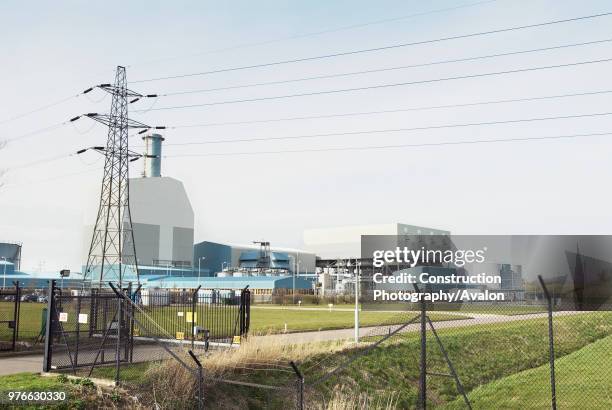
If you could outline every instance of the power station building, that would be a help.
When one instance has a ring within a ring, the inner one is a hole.
[[[138,178],[130,178],[129,185],[130,210],[138,265],[142,267],[141,273],[158,273],[156,268],[163,269],[169,273],[171,269],[191,269],[193,258],[194,226],[194,213],[183,183],[179,180],[161,175],[162,136],[157,134],[143,136],[146,148],[146,153],[143,174]],[[89,249],[93,226],[86,226],[84,246],[85,254]]]
[[[194,227],[194,212],[182,182],[170,177],[162,177],[161,172],[161,145],[164,138],[157,133],[143,137],[148,154],[156,158],[144,157],[145,165],[143,174],[141,178],[131,178],[129,184],[130,205],[138,265],[155,266],[182,268],[191,268],[193,259]]]
[[[314,274],[316,267],[316,254],[298,249],[270,247],[270,242],[256,242],[252,245],[243,245],[225,244],[207,241],[203,241],[194,245],[194,270],[205,269],[215,276],[279,276],[296,274],[301,275]]]
[[[21,257],[22,243],[16,242],[4,241],[6,242],[0,242],[0,261],[5,267],[10,265],[13,269],[17,271],[20,269]]]

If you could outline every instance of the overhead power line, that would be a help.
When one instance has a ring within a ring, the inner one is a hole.
[[[67,158],[76,154],[72,153],[65,153],[63,154],[55,155],[50,157],[44,158],[14,166],[7,169],[8,172],[18,169],[22,169],[31,167],[46,163],[53,162],[58,160]]]
[[[102,167],[97,166],[86,168],[77,172],[66,173],[38,180],[34,180],[26,181],[19,183],[9,183],[3,186],[0,186],[0,191],[2,191],[13,188],[18,187],[32,185],[47,182],[53,181],[66,178],[79,176],[96,171],[102,170]]]
[[[311,153],[345,151],[359,151],[412,148],[463,145],[484,144],[494,143],[542,141],[552,140],[573,139],[600,136],[608,136],[612,135],[612,131],[609,132],[547,136],[506,138],[490,139],[482,139],[458,141],[449,141],[430,143],[383,145],[351,147],[336,147],[271,151],[250,151],[225,153],[181,154],[166,155],[162,158],[197,157],[219,157],[242,156],[272,155],[279,154]],[[0,191],[14,187],[51,181],[81,175],[102,169],[98,167],[90,167],[83,171],[60,175],[42,180],[30,181],[20,184],[10,184],[0,187]]]
[[[533,122],[557,120],[607,116],[612,115],[612,112],[604,112],[602,113],[592,113],[560,116],[505,120],[481,122],[447,124],[428,126],[404,128],[368,130],[341,132],[310,134],[289,136],[269,137],[259,137],[217,140],[193,142],[175,143],[167,143],[166,146],[180,146],[199,145],[265,141],[288,140],[341,136],[359,135],[389,133],[427,130],[481,126]]]
[[[224,153],[205,153],[199,154],[195,153],[187,154],[183,154],[165,155],[164,158],[209,157],[248,156],[276,154],[310,153],[323,152],[346,151],[360,151],[427,147],[460,145],[481,144],[511,142],[544,141],[548,140],[573,139],[586,137],[603,136],[607,136],[612,135],[612,132],[549,136],[484,139],[457,141],[451,141],[428,143],[365,146],[355,147],[338,147],[270,151],[251,151]]]
[[[176,129],[206,127],[213,127],[231,125],[242,125],[277,122],[335,118],[384,114],[442,109],[466,107],[521,102],[539,101],[541,100],[567,98],[582,96],[600,95],[612,93],[612,90],[599,90],[601,91],[582,92],[520,98],[493,100],[478,101],[474,102],[452,104],[429,106],[421,106],[393,109],[373,111],[313,115],[309,116],[300,116],[268,119],[204,123],[184,125],[172,126],[167,127],[167,129]]]
[[[210,106],[272,100],[290,98],[331,94],[370,90],[430,83],[467,79],[527,72],[570,67],[608,62],[612,61],[612,57],[607,59],[592,60],[546,66],[530,67],[518,69],[456,76],[405,82],[381,84],[368,86],[340,89],[327,90],[301,93],[243,99],[231,100],[194,104],[153,108],[147,111],[155,111],[179,109],[192,108]],[[135,112],[143,112],[147,110],[132,110]]]
[[[95,87],[90,87],[83,91],[77,94],[72,95],[56,101],[48,104],[29,111],[18,114],[0,121],[0,125],[1,124],[7,123],[27,116],[50,108],[60,105],[64,103],[73,99],[78,98],[83,95],[87,94],[97,87],[100,86],[93,86]]]
[[[13,137],[4,140],[8,143],[27,138],[40,134],[44,133],[49,132],[67,125],[71,121],[66,121],[49,126],[43,127],[39,129],[35,130]]]
[[[14,115],[5,119],[0,120],[0,124],[4,124],[30,115],[50,108],[64,103],[72,99],[79,97],[83,93],[78,93],[80,94],[73,95],[56,101],[29,111],[20,113],[21,114]]]
[[[254,83],[236,85],[203,89],[172,92],[159,94],[159,97],[171,96],[219,91],[281,84],[342,77],[400,70],[405,69],[422,67],[452,63],[474,61],[499,57],[556,50],[567,48],[598,44],[604,43],[612,41],[612,39],[603,39],[586,42],[567,44],[542,48],[523,50],[470,57],[454,59],[439,60],[430,62],[373,69],[332,74],[273,81]]]
[[[479,5],[496,2],[498,0],[487,0],[470,3],[462,4],[450,7],[437,9],[401,16],[361,23],[335,28],[310,32],[274,39],[257,42],[241,44],[222,48],[214,49],[192,54],[186,55],[162,58],[140,62],[136,65],[142,65],[168,61],[184,58],[195,57],[203,55],[229,51],[240,49],[267,45],[285,41],[298,39],[349,30],[375,25],[403,20],[411,18],[434,14],[449,11],[472,7]],[[137,64],[132,64],[127,67],[133,66]]]
[[[243,44],[219,49],[211,50],[186,56],[171,57],[139,62],[138,65],[141,65],[193,56],[220,52],[275,43],[277,42],[302,38],[343,31],[374,25],[403,20],[416,17],[477,6],[498,1],[499,0],[484,0],[455,6],[437,9],[396,17],[378,20],[329,29],[299,34],[282,38],[253,43]],[[25,112],[0,120],[0,125],[22,118],[27,116],[64,103],[83,94],[79,93],[48,104],[32,110]],[[129,67],[134,65],[127,65]]]
[[[233,67],[200,72],[152,78],[133,81],[131,83],[138,83],[165,80],[207,75],[225,72],[266,67],[330,58],[359,54],[387,50],[406,47],[447,41],[474,37],[527,29],[590,19],[612,15],[612,12],[596,14],[566,19],[549,21],[540,23],[491,30],[426,40],[396,44],[378,47],[340,52],[323,55],[299,58],[265,63]]]

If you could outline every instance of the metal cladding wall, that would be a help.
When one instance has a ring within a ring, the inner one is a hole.
[[[136,247],[136,252],[139,264],[148,265],[155,265],[157,261],[164,261],[191,264],[193,259],[194,213],[187,194],[181,181],[167,177],[154,177],[152,178],[139,178],[130,180],[130,204]]]
[[[203,257],[200,261],[202,269],[209,269],[213,274],[222,270],[222,266],[226,268],[229,267],[247,266],[241,262],[249,258],[255,259],[259,256],[260,248],[256,245],[238,245],[217,243],[208,241],[204,241],[194,245],[194,270],[198,269],[198,260]],[[299,269],[299,273],[314,273],[316,266],[316,254],[296,249],[270,247],[272,268],[288,269],[291,273],[294,269]]]
[[[153,265],[190,267],[193,259],[194,213],[184,187],[181,181],[167,177],[155,177],[151,178],[134,178],[129,180],[130,188],[130,206],[137,260],[139,265]],[[84,235],[83,257],[85,263],[90,245],[93,226],[85,226]]]
[[[22,246],[18,243],[6,242],[0,242],[0,260],[6,260],[7,262],[11,262],[14,266],[15,271],[20,269],[21,251]]]
[[[193,269],[197,271],[199,267],[209,270],[212,274],[222,271],[222,268],[232,266],[232,250],[230,246],[212,242],[205,241],[199,243],[194,246],[194,252]]]
[[[0,275],[9,275],[14,273],[15,271],[15,267],[12,262],[0,259]]]

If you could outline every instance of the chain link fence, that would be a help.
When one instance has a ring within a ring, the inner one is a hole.
[[[17,344],[19,325],[20,293],[20,288],[17,282],[12,288],[4,288],[0,289],[0,352],[5,351],[15,351]]]
[[[612,405],[610,382],[612,376],[612,311],[576,310],[575,306],[553,300],[548,292],[542,289],[539,303],[471,304],[453,307],[422,303],[421,310],[399,312],[405,324],[391,324],[363,329],[360,343],[335,354],[322,354],[304,362],[306,398],[312,408],[402,408],[486,409],[495,408],[522,409],[574,408],[607,409]]]
[[[580,310],[566,304],[566,299],[543,287],[529,303],[409,304],[410,309],[397,311],[378,325],[360,329],[360,341],[355,345],[342,330],[319,333],[330,337],[306,342],[293,335],[269,335],[245,339],[250,320],[249,292],[223,293],[204,292],[200,289],[156,294],[128,288],[69,295],[57,291],[51,317],[51,370],[119,381],[126,388],[143,394],[143,403],[155,403],[164,408],[298,408],[302,409],[429,408],[453,409],[528,408],[610,408],[612,401],[609,388],[612,375],[612,313],[604,310]]]
[[[6,355],[12,356],[11,352],[42,351],[44,344],[47,300],[46,290],[29,287],[30,283],[26,281],[15,281],[0,290],[0,350]]]

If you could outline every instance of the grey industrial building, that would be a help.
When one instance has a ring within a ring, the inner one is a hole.
[[[4,266],[8,266],[7,263],[16,270],[20,270],[21,256],[22,245],[20,242],[8,241],[0,241],[0,262],[4,262]]]

